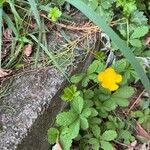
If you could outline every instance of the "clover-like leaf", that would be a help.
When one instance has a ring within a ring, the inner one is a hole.
[[[101,140],[100,142],[101,146],[101,148],[103,148],[105,150],[114,150],[113,146],[111,145],[112,144],[106,141]]]
[[[48,131],[48,141],[50,144],[54,144],[56,141],[58,137],[59,133],[58,129],[54,128],[49,128]]]
[[[134,89],[131,87],[129,86],[125,86],[120,88],[113,94],[113,97],[128,98],[131,97],[134,93]]]
[[[74,99],[71,103],[71,107],[79,114],[82,112],[83,106],[83,98],[80,96],[76,97]]]
[[[63,112],[57,115],[56,119],[56,123],[61,126],[67,126],[74,122],[78,117],[77,113],[75,113],[75,112],[71,110],[67,112]]]
[[[105,141],[110,141],[114,140],[117,136],[117,134],[115,130],[107,130],[102,134],[101,139]]]
[[[81,92],[77,91],[77,87],[74,85],[69,86],[71,87],[67,87],[64,89],[64,93],[61,97],[62,100],[67,101],[72,101],[74,97],[78,96],[80,93]]]
[[[147,34],[149,30],[148,26],[142,26],[135,28],[135,29],[133,33],[130,37],[130,39],[134,39],[142,37]]]

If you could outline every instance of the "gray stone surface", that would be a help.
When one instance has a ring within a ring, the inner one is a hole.
[[[60,100],[60,95],[64,86],[67,82],[65,78],[55,67],[48,67],[48,68],[30,72],[26,73],[22,73],[11,78],[13,80],[11,85],[5,96],[0,99],[0,129],[3,129],[0,132],[0,150],[48,150],[49,146],[47,139],[47,129],[53,124],[56,114],[64,108],[67,105]],[[75,60],[74,64],[78,68],[73,68],[67,69],[68,75],[74,72],[80,72],[84,71],[88,64],[91,62],[92,56],[90,55],[84,62],[78,63]],[[96,39],[94,34],[94,38],[91,38],[91,42],[92,46],[96,43]],[[52,43],[52,40],[50,46],[54,48],[54,44],[59,44],[58,42]],[[66,32],[67,34],[74,38],[73,36],[73,32],[70,33]],[[99,45],[95,46],[99,49]],[[50,38],[54,40],[56,39]]]

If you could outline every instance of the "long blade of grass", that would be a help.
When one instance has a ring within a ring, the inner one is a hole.
[[[0,6],[0,69],[1,67],[1,61],[2,47],[2,27],[3,23],[2,19],[3,13],[3,8],[4,7]]]
[[[12,12],[14,16],[17,28],[18,30],[19,27],[20,22],[21,24],[21,18],[18,13],[15,7],[14,1],[12,0],[8,0],[8,2],[10,6]]]
[[[52,53],[41,43],[40,44],[41,48],[42,48],[52,61],[54,65],[54,67],[55,65],[57,69],[63,74],[65,78],[69,81],[69,79],[67,75],[66,74],[59,65],[56,61]],[[38,42],[38,41],[36,37],[34,35],[30,34],[29,35],[37,44]]]
[[[35,1],[36,0],[28,0],[29,3],[31,7],[31,9],[33,13],[37,23],[39,27],[40,30],[41,24],[40,17],[37,9],[37,5]]]
[[[109,27],[104,18],[100,16],[86,5],[85,3],[80,0],[65,0],[74,6],[78,9],[83,13],[92,21],[107,34],[120,50],[123,54],[128,60],[134,68],[135,70],[138,74],[145,88],[149,94],[150,96],[150,82],[144,71],[142,67],[137,60],[132,52],[130,48],[127,47],[125,42]]]
[[[18,39],[18,35],[19,36],[16,28],[14,24],[8,15],[4,12],[3,13],[3,17],[7,24],[9,29],[12,29],[13,32]]]
[[[37,67],[38,61],[39,59],[40,45],[42,37],[42,33],[41,28],[42,30],[41,22],[39,14],[37,7],[37,5],[35,1],[36,0],[28,0],[29,3],[31,7],[31,9],[34,15],[36,21],[39,28],[39,33],[38,44],[36,53],[35,58],[35,67]]]

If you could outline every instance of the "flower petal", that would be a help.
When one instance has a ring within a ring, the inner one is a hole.
[[[121,82],[122,80],[122,76],[118,74],[116,74],[115,81],[117,83]]]
[[[110,91],[114,91],[118,89],[120,87],[116,84],[112,84],[109,88]]]
[[[104,72],[100,72],[98,75],[98,79],[99,81],[103,81],[104,77],[105,77],[105,73]]]

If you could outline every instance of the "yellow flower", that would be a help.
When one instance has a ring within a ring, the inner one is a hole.
[[[118,75],[113,68],[110,67],[108,68],[102,72],[101,71],[98,75],[98,80],[102,83],[102,87],[109,89],[110,91],[114,91],[118,89],[120,87],[116,84],[122,81],[122,77],[119,73]]]

